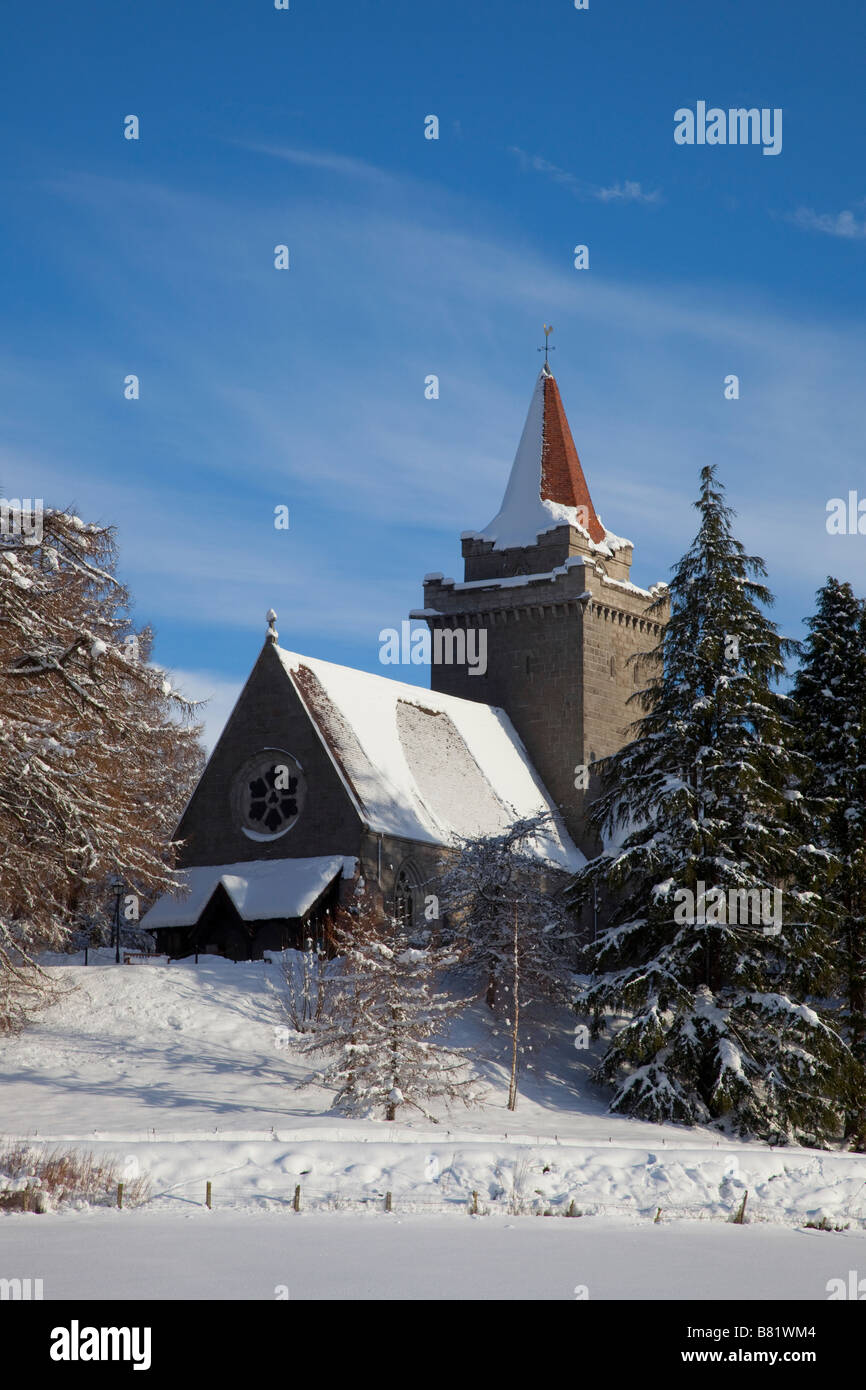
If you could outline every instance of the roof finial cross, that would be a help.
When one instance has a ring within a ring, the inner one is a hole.
[[[544,351],[545,355],[545,369],[548,369],[548,355],[550,350],[556,350],[555,345],[552,349],[549,344],[549,337],[553,330],[553,326],[544,324],[543,326],[545,335],[545,344],[543,348],[539,346],[538,351]]]

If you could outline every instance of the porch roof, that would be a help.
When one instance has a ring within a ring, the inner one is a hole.
[[[145,930],[194,925],[219,885],[223,886],[241,918],[245,921],[303,917],[337,876],[353,877],[356,866],[355,858],[333,855],[308,858],[249,861],[225,865],[197,866],[183,871],[181,885],[189,892],[167,893],[162,895],[143,917],[141,924]]]

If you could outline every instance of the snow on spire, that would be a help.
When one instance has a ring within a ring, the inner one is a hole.
[[[277,618],[276,612],[272,608],[267,611],[266,618],[268,623],[267,640],[277,644],[279,635],[275,625]]]
[[[596,513],[573,439],[555,378],[546,361],[538,377],[500,511],[484,529],[476,534],[479,539],[494,540],[496,549],[536,544],[538,533],[568,523],[584,532],[595,545],[604,544],[608,533]]]

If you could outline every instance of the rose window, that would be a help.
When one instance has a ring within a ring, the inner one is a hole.
[[[306,789],[302,770],[293,757],[278,750],[273,750],[250,761],[240,773],[236,785],[237,808],[245,832],[254,838],[272,839],[280,836],[293,826],[302,810]]]

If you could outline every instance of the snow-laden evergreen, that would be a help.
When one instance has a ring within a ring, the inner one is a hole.
[[[467,1059],[442,1039],[450,1020],[466,1006],[464,1001],[437,988],[443,974],[454,961],[453,953],[432,943],[419,950],[396,921],[385,921],[369,893],[360,886],[351,909],[340,909],[334,919],[334,945],[339,956],[328,968],[330,988],[322,993],[317,984],[315,1008],[305,1018],[301,1051],[326,1054],[325,1064],[314,1080],[335,1091],[333,1107],[351,1115],[375,1115],[393,1121],[403,1109],[414,1110],[437,1122],[426,1106],[436,1099],[474,1104],[478,1088],[467,1073]]]
[[[612,1037],[596,1078],[613,1086],[612,1110],[656,1120],[727,1123],[738,1132],[821,1145],[837,1135],[848,1053],[829,1017],[813,1001],[832,981],[832,958],[813,885],[821,851],[804,842],[796,809],[807,764],[793,749],[792,704],[774,688],[791,648],[762,610],[772,603],[762,560],[747,554],[731,531],[732,516],[712,467],[701,474],[700,531],[675,569],[670,589],[671,615],[656,650],[639,660],[647,683],[635,696],[638,717],[632,742],[605,762],[603,792],[592,811],[595,827],[619,846],[598,857],[578,878],[578,895],[586,901],[595,883],[615,895],[611,917],[588,953],[588,972],[579,995],[579,1008]]]
[[[844,1024],[857,1065],[848,1106],[847,1133],[858,1149],[866,1149],[866,1089],[863,1070],[866,1065],[866,620],[863,603],[854,595],[851,585],[830,577],[818,592],[816,613],[806,621],[810,632],[802,647],[802,662],[796,676],[793,691],[803,746],[808,750],[812,766],[803,787],[818,840],[831,856],[821,884],[822,901],[834,914],[833,933],[837,946],[841,993],[845,1001]]]

